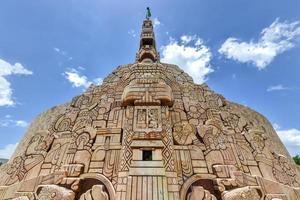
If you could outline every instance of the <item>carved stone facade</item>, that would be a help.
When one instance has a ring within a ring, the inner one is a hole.
[[[136,63],[120,66],[108,76],[100,86],[92,86],[80,96],[74,98],[71,103],[51,109],[37,118],[32,124],[11,160],[0,168],[0,199],[50,199],[87,200],[91,199],[104,200],[199,200],[213,200],[218,199],[229,200],[272,199],[293,200],[300,199],[300,171],[294,163],[269,122],[263,116],[248,108],[228,101],[222,96],[213,92],[206,84],[198,85],[194,84],[191,78],[177,66],[159,62],[159,55],[156,51],[152,20],[146,19],[143,24],[140,48],[137,54]]]

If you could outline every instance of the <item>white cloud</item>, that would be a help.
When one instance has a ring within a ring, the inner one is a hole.
[[[17,120],[11,119],[13,118],[9,115],[6,115],[4,119],[0,119],[0,127],[7,127],[11,126],[22,127],[27,127],[29,125],[28,122],[27,122],[23,120]]]
[[[28,122],[27,122],[23,120],[17,120],[15,124],[17,125],[15,126],[23,127],[27,127],[28,126]]]
[[[89,81],[87,77],[84,75],[83,75],[77,70],[73,68],[72,68],[67,71],[63,73],[64,77],[71,83],[73,87],[82,87],[87,88],[92,84],[102,84],[103,79],[101,78],[97,78],[92,81]],[[83,69],[85,69],[81,67],[81,71]]]
[[[300,21],[297,21],[289,23],[288,21],[281,22],[277,18],[270,26],[262,30],[260,37],[257,42],[252,41],[248,42],[241,41],[235,38],[231,37],[224,42],[219,50],[219,53],[225,55],[228,59],[232,59],[244,63],[250,63],[254,65],[259,69],[263,69],[272,62],[275,57],[280,54],[292,48],[296,45],[296,40],[300,38]]]
[[[75,69],[70,69],[70,70],[65,72],[65,76],[68,81],[71,82],[73,87],[82,87],[82,86],[87,88],[91,83],[88,81],[86,76],[80,74],[80,72]]]
[[[206,46],[205,46],[203,42],[199,37],[195,36],[183,35],[180,40],[180,43],[174,39],[170,39],[170,43],[165,46],[162,46],[162,56],[161,61],[163,62],[176,64],[189,74],[193,78],[195,82],[199,84],[203,83],[207,79],[207,75],[214,71],[210,63],[212,56],[210,49]]]
[[[277,130],[281,128],[279,124],[275,123],[274,122],[273,126],[275,130]]]
[[[53,50],[59,54],[63,56],[66,56],[68,53],[67,52],[56,47],[54,47]]]
[[[282,129],[277,130],[279,129],[276,130],[278,135],[289,151],[290,153],[294,155],[298,153],[299,155],[300,149],[300,130],[293,128],[292,129],[280,130]]]
[[[134,38],[137,36],[136,31],[132,29],[129,31],[128,30],[128,34]]]
[[[22,75],[31,75],[34,73],[33,72],[27,69],[20,63],[16,63],[13,65],[1,59],[0,60],[0,106],[9,106],[14,105],[14,102],[12,98],[13,91],[11,87],[11,83],[6,79],[6,76],[15,75],[17,74]]]
[[[9,144],[4,147],[5,148],[0,149],[0,158],[6,159],[10,159],[10,158],[13,154],[18,144],[18,143],[14,144]]]
[[[180,38],[182,44],[186,44],[185,45],[193,41],[195,44],[196,45],[202,45],[200,44],[204,42],[203,41],[195,35],[182,35]]]
[[[160,26],[161,24],[161,23],[157,17],[156,16],[153,20],[153,24],[154,28]]]
[[[54,46],[53,50],[59,53],[60,51],[60,49],[55,47]]]
[[[103,83],[103,79],[101,78],[97,78],[93,80],[93,83],[97,85],[101,85]]]
[[[290,90],[291,88],[283,86],[284,85],[278,84],[280,85],[276,85],[268,87],[267,90],[268,92],[275,91],[286,90]]]

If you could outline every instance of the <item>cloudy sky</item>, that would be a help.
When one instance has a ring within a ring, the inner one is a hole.
[[[29,123],[40,113],[51,107],[71,100],[72,97],[81,93],[92,83],[99,84],[117,65],[134,62],[139,39],[139,34],[146,7],[151,6],[158,45],[162,61],[177,64],[190,74],[197,83],[206,82],[215,91],[222,94],[228,99],[248,106],[260,112],[270,120],[292,155],[300,154],[300,40],[300,0],[275,1],[271,0],[189,0],[185,1],[179,0],[91,0],[87,1],[73,0],[47,0],[43,1],[31,0],[1,0],[0,5],[0,157],[8,158],[24,134]]]

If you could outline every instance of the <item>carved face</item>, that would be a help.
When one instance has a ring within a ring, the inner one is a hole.
[[[186,122],[182,122],[180,123],[176,123],[173,128],[173,136],[175,141],[179,144],[183,144],[187,145],[188,144],[192,144],[194,140],[198,139],[197,138],[195,134],[196,131],[195,130],[194,126]]]

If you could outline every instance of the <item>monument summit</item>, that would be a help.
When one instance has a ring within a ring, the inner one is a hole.
[[[223,96],[212,91],[206,84],[198,85],[194,83],[191,77],[175,65],[160,62],[160,56],[157,50],[150,10],[149,8],[147,15],[143,22],[139,48],[134,63],[120,66],[107,77],[101,85],[92,85],[81,95],[73,98],[71,102],[53,108],[41,114],[33,121],[9,162],[0,167],[0,200],[7,200],[76,200],[196,200],[300,200],[300,170],[293,161],[269,121],[260,114],[244,106],[227,101]]]

